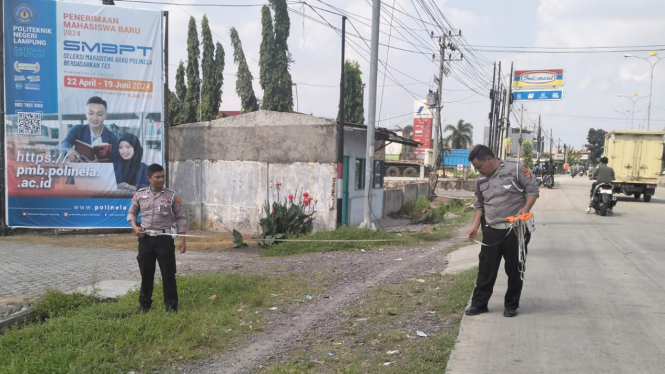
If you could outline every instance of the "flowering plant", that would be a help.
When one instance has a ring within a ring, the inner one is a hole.
[[[297,191],[293,194],[289,193],[289,195],[282,200],[280,198],[280,189],[281,183],[276,182],[277,198],[271,205],[268,200],[264,205],[264,209],[265,217],[259,220],[262,231],[263,244],[271,244],[277,239],[283,239],[288,235],[297,236],[309,234],[313,229],[314,211],[315,200],[306,192],[299,195]]]

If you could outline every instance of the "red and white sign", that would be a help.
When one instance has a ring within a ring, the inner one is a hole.
[[[432,130],[433,118],[414,118],[413,127],[413,140],[422,144],[417,148],[424,149],[428,149],[432,148]]]

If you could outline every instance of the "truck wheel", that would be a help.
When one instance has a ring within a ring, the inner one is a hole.
[[[602,203],[601,206],[600,215],[602,216],[606,216],[608,209],[608,205],[606,203]]]
[[[413,167],[408,167],[404,170],[403,175],[404,176],[409,176],[413,174],[418,175],[418,171]]]
[[[394,166],[391,166],[387,168],[386,173],[387,176],[396,177],[400,176],[400,172],[399,168]]]
[[[634,199],[636,200],[640,200],[639,199],[641,196],[641,194],[639,193],[635,193],[634,195]]]
[[[644,202],[650,202],[652,195],[647,195],[645,194],[643,198],[644,200]]]

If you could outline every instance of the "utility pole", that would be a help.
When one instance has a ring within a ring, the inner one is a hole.
[[[371,203],[373,183],[375,141],[376,100],[377,92],[378,58],[379,44],[380,14],[381,0],[373,0],[372,11],[371,45],[370,64],[369,98],[367,130],[365,180],[364,221],[360,227],[373,228],[372,219]]]
[[[342,20],[342,38],[341,61],[340,99],[339,108],[339,120],[337,128],[337,174],[336,197],[337,202],[336,206],[337,210],[337,222],[338,226],[342,226],[343,214],[343,197],[344,175],[343,171],[344,153],[344,134],[345,112],[345,58],[345,25],[347,17],[343,15]]]
[[[518,163],[521,157],[521,151],[522,139],[523,119],[524,106],[523,103],[521,109],[520,124],[520,128],[518,142],[518,151],[517,155]]]
[[[540,158],[540,154],[542,146],[541,129],[541,116],[539,115],[538,129],[537,138],[537,147],[536,151],[537,159],[537,163],[539,163]]]
[[[445,51],[445,34],[439,38],[439,50],[440,60],[438,80],[437,102],[435,124],[435,131],[432,131],[434,138],[433,145],[434,155],[434,162],[437,163],[438,157],[440,154],[443,163],[443,152],[440,151],[439,136],[442,124],[441,125],[442,118],[441,113],[443,105],[442,100],[442,81],[444,73]],[[435,165],[435,170],[439,168],[440,165]],[[445,167],[443,167],[444,171],[444,178],[445,176]]]
[[[549,155],[550,153],[550,161],[552,161],[553,143],[553,131],[551,127],[550,138],[550,150]]]
[[[509,118],[510,114],[510,108],[512,100],[512,89],[513,69],[513,65],[511,62],[511,71],[509,79],[509,84],[506,90],[503,115],[502,121],[503,123],[502,129],[499,136],[500,156],[502,159],[505,155],[505,148],[502,140],[509,137],[509,132],[510,122]],[[505,135],[503,134],[505,129]]]
[[[489,115],[489,128],[488,143],[487,145],[491,150],[493,146],[494,134],[494,128],[493,123],[495,103],[495,92],[496,84],[495,86],[496,74],[496,62],[494,62],[493,77],[492,87],[490,93],[491,105],[491,109]]]

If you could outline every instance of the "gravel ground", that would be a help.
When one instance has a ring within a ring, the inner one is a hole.
[[[396,283],[416,274],[440,273],[446,267],[448,255],[443,251],[449,246],[461,241],[462,232],[458,230],[454,239],[419,248],[405,247],[365,251],[317,253],[303,256],[268,259],[261,259],[257,250],[241,251],[227,251],[215,253],[191,253],[180,258],[179,268],[182,273],[195,273],[239,271],[245,273],[298,273],[322,276],[329,281],[330,286],[324,295],[314,295],[311,302],[287,307],[275,312],[263,332],[248,337],[244,344],[239,344],[236,348],[205,360],[178,367],[178,373],[235,373],[242,374],[257,372],[262,366],[281,358],[283,354],[299,347],[304,339],[329,339],[334,334],[345,315],[341,312],[362,300],[375,285]],[[414,320],[412,328],[423,328],[423,320]]]

